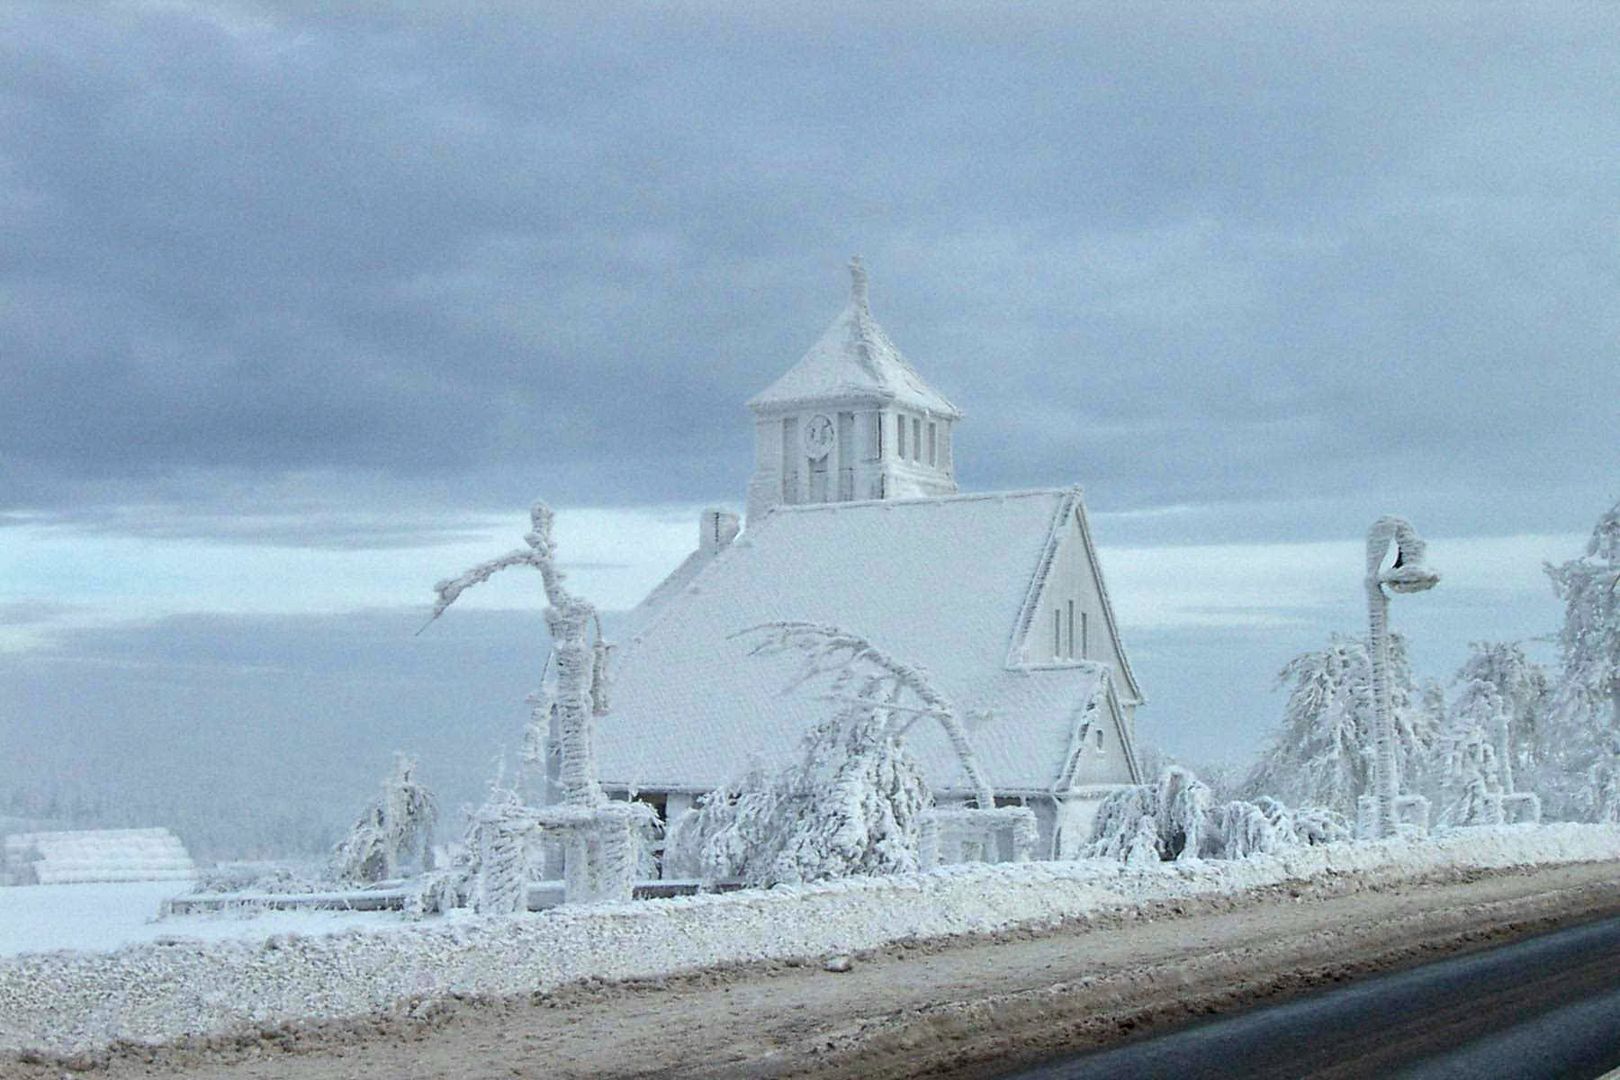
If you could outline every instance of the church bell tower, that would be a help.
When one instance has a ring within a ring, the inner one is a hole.
[[[751,521],[774,505],[942,496],[956,493],[952,447],[953,429],[962,412],[923,381],[870,315],[866,272],[857,256],[850,264],[852,283],[849,304],[797,363],[749,403],[756,425],[756,465],[748,490],[747,514]]]

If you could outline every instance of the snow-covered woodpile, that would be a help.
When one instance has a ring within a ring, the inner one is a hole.
[[[0,884],[14,885],[189,880],[196,876],[196,868],[181,841],[165,828],[22,833],[6,836],[0,848]]]

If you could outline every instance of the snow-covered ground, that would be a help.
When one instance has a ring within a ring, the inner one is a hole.
[[[182,939],[214,941],[235,938],[263,939],[276,934],[322,934],[362,927],[374,929],[410,925],[400,914],[391,912],[291,911],[247,911],[159,918],[163,901],[187,891],[183,882],[144,882],[42,885],[0,888],[0,957],[55,950],[111,951],[122,947]]]
[[[0,960],[0,1049],[38,1047],[63,1051],[103,1045],[115,1039],[158,1040],[310,1018],[358,1016],[456,995],[509,996],[549,991],[586,979],[621,980],[753,962],[859,951],[893,943],[1043,926],[1154,901],[1186,901],[1189,910],[1250,888],[1347,875],[1361,884],[1419,882],[1427,875],[1482,869],[1620,859],[1620,826],[1551,825],[1468,829],[1425,840],[1296,847],[1285,853],[1230,861],[1190,861],[1135,868],[1099,861],[959,866],[924,873],[625,904],[562,908],[530,915],[430,920],[411,925],[389,915],[390,932],[358,929],[320,936],[276,932],[266,923],[234,921],[227,941],[167,941],[131,946],[112,953],[38,953]],[[358,916],[334,915],[334,925],[359,926]],[[247,926],[258,940],[241,938]]]

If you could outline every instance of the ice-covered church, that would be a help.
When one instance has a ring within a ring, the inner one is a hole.
[[[1086,839],[1098,801],[1113,787],[1137,781],[1133,716],[1143,697],[1124,653],[1078,488],[959,495],[954,475],[953,440],[962,413],[909,365],[870,314],[864,269],[855,261],[850,303],[800,361],[748,403],[755,425],[756,463],[747,494],[747,529],[731,513],[704,512],[697,550],[638,605],[613,664],[611,708],[596,726],[599,775],[606,791],[654,803],[670,821],[703,794],[740,775],[757,759],[786,761],[811,720],[833,707],[815,694],[790,689],[800,661],[790,656],[755,656],[733,634],[771,621],[802,620],[835,625],[860,634],[891,655],[921,668],[966,720],[974,751],[999,804],[1024,803],[1036,811],[1041,833],[1036,858],[1062,857]],[[933,724],[914,724],[905,738],[943,804],[965,800],[971,789],[946,738]]]

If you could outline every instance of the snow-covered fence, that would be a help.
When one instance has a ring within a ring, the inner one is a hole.
[[[919,851],[919,866],[924,869],[945,865],[973,862],[1028,862],[1032,857],[1037,840],[1038,828],[1034,811],[1022,806],[981,808],[975,807],[936,807],[922,813]]]
[[[1400,835],[1426,836],[1430,832],[1431,804],[1425,796],[1413,794],[1405,794],[1394,797],[1394,819]],[[1379,831],[1381,824],[1379,799],[1377,795],[1370,794],[1358,796],[1356,834],[1359,839],[1369,840],[1381,838]]]

